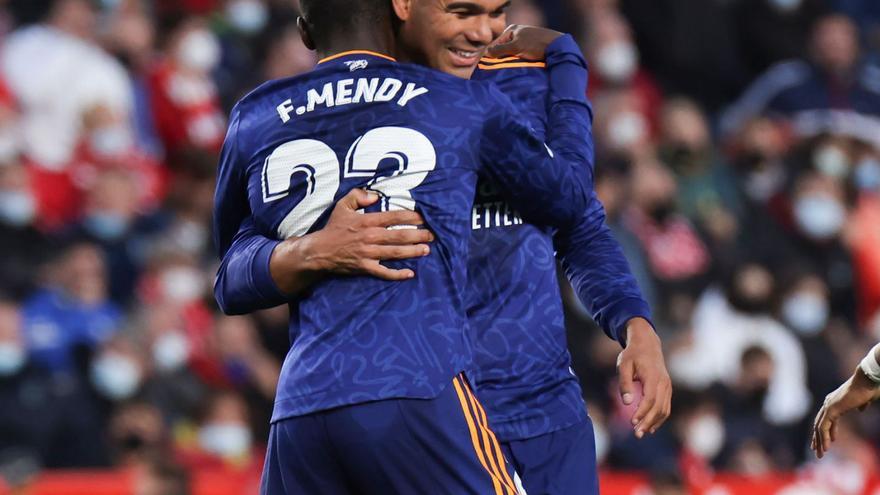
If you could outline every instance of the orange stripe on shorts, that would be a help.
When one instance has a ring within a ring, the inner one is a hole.
[[[477,429],[475,425],[475,420],[467,404],[466,396],[459,377],[454,377],[453,384],[455,389],[467,423],[472,443],[478,459],[483,467],[490,475],[496,495],[506,495],[502,490],[502,484],[501,480],[493,470],[489,466],[486,461],[486,454],[480,445],[477,435]]]

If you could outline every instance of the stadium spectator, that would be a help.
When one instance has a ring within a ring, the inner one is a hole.
[[[115,458],[115,464],[130,467],[150,462],[154,458],[161,457],[167,453],[171,439],[160,412],[155,406],[148,402],[134,400],[120,405],[108,422],[111,451]]]
[[[709,249],[692,223],[680,213],[676,201],[676,183],[674,177],[665,165],[653,158],[648,158],[635,163],[632,176],[631,197],[623,218],[624,226],[638,241],[660,298],[657,310],[662,313],[664,307],[668,316],[670,302],[680,296],[695,298],[709,281],[713,262]]]
[[[48,271],[50,279],[46,287],[38,291],[23,304],[24,332],[29,353],[34,362],[52,371],[71,373],[76,372],[75,352],[80,348],[93,349],[103,343],[120,328],[122,315],[118,307],[108,300],[106,268],[99,249],[95,245],[87,243],[76,243],[67,248]]]
[[[132,106],[129,81],[123,67],[94,43],[93,35],[96,31],[96,14],[93,3],[87,0],[54,0],[34,2],[36,24],[20,28],[6,39],[2,49],[2,73],[22,111],[22,152],[38,166],[54,171],[62,171],[72,158],[82,130],[82,117],[91,109],[102,106],[124,118],[130,115]]]
[[[771,272],[759,263],[743,263],[731,270],[723,287],[710,287],[700,298],[695,308],[689,348],[685,347],[670,356],[670,371],[677,382],[694,389],[704,389],[717,382],[733,386],[752,371],[756,360],[740,360],[748,348],[758,346],[764,350],[772,361],[773,372],[764,398],[760,402],[762,406],[762,417],[773,425],[791,425],[805,416],[811,404],[807,383],[807,376],[804,352],[799,341],[783,326],[772,317],[772,298],[776,290],[776,282]]]
[[[250,426],[250,420],[247,403],[242,397],[233,392],[219,392],[210,399],[206,405],[204,413],[193,438],[184,438],[177,442],[175,455],[182,466],[191,469],[201,469],[205,470],[228,469],[242,476],[259,478],[262,466],[263,452],[258,452],[254,442],[254,436]]]
[[[648,123],[650,135],[656,135],[658,120],[657,110],[663,101],[658,87],[649,73],[641,67],[638,48],[632,36],[631,30],[625,18],[613,8],[596,9],[590,16],[588,28],[589,32],[587,57],[591,62],[589,93],[593,100],[606,91],[627,89],[632,94],[635,108]]]
[[[732,13],[739,39],[739,48],[750,80],[774,64],[784,60],[806,57],[805,49],[808,45],[810,31],[815,21],[828,10],[827,2],[820,0],[743,0],[733,4]]]
[[[38,214],[36,202],[26,170],[23,165],[16,161],[0,165],[0,237],[4,240],[0,245],[0,291],[20,300],[29,295],[36,287],[36,275],[52,251],[49,240],[45,235],[34,227]]]
[[[747,80],[736,43],[737,35],[727,2],[696,0],[663,0],[648,2],[637,0],[620,0],[620,9],[632,25],[645,68],[657,79],[660,86],[666,94],[685,94],[696,100],[705,108],[713,112],[730,100]]]
[[[876,84],[879,68],[865,61],[860,49],[857,29],[849,18],[839,15],[830,15],[821,18],[816,24],[811,36],[810,57],[783,62],[772,67],[756,80],[743,94],[740,99],[726,110],[721,121],[722,132],[735,133],[748,119],[765,114],[792,120],[796,132],[803,135],[813,135],[830,130],[863,133],[870,138],[876,139],[880,109],[880,90]]]
[[[0,410],[0,464],[11,462],[31,462],[35,467],[60,468],[84,467],[105,465],[107,460],[102,450],[95,444],[100,442],[102,431],[97,409],[75,378],[51,373],[29,358],[22,326],[21,307],[4,300],[0,305],[0,398],[4,406]]]
[[[187,153],[214,155],[219,151],[225,132],[225,119],[220,109],[216,85],[211,78],[211,73],[220,61],[221,51],[220,43],[205,21],[197,17],[182,16],[180,12],[170,12],[164,17],[160,37],[163,48],[163,56],[150,71],[149,88],[154,120],[158,134],[165,148],[169,165],[178,170],[189,168]]]
[[[695,102],[684,98],[668,100],[661,110],[661,122],[659,152],[661,159],[672,169],[677,181],[677,203],[682,213],[710,234],[713,240],[720,244],[733,243],[738,232],[738,220],[741,216],[738,193],[731,171],[713,146],[707,119]]]

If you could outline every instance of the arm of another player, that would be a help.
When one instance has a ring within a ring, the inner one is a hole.
[[[868,353],[849,379],[834,391],[827,395],[823,404],[815,419],[811,442],[811,448],[818,458],[822,458],[836,439],[836,434],[838,422],[841,416],[855,409],[863,410],[872,402],[880,398],[880,356],[880,343]]]
[[[412,229],[390,230],[386,228],[395,225],[423,225],[423,219],[418,213],[410,211],[398,211],[362,214],[357,211],[378,201],[378,195],[355,188],[337,203],[325,228],[301,237],[280,241],[270,239],[256,232],[250,219],[246,219],[239,233],[223,259],[214,284],[215,297],[226,314],[241,314],[280,305],[304,294],[314,284],[329,274],[344,275],[368,275],[391,281],[407,280],[414,276],[413,270],[396,270],[385,267],[379,262],[421,257],[430,254],[428,243],[434,240],[433,234],[427,229]]]
[[[482,173],[491,182],[498,185],[503,193],[530,222],[571,229],[579,221],[589,202],[589,193],[592,188],[591,173],[585,173],[591,152],[591,144],[584,136],[588,135],[592,116],[585,94],[587,81],[586,63],[572,38],[566,35],[557,38],[547,50],[551,90],[548,100],[548,143],[544,143],[529,124],[517,112],[508,98],[490,84],[488,97],[492,100],[485,123],[480,160],[483,165]]]

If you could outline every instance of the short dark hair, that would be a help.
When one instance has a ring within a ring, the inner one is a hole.
[[[383,26],[391,17],[392,8],[390,0],[300,0],[301,12],[309,28],[309,33],[313,41],[319,49],[326,46],[333,38],[358,29],[362,26],[375,27]]]

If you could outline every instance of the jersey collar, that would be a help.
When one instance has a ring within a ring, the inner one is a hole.
[[[321,59],[318,63],[318,65],[343,58],[353,56],[363,56],[365,55],[384,59],[393,62],[398,62],[395,58],[384,54],[367,50],[352,50],[343,52]]]

